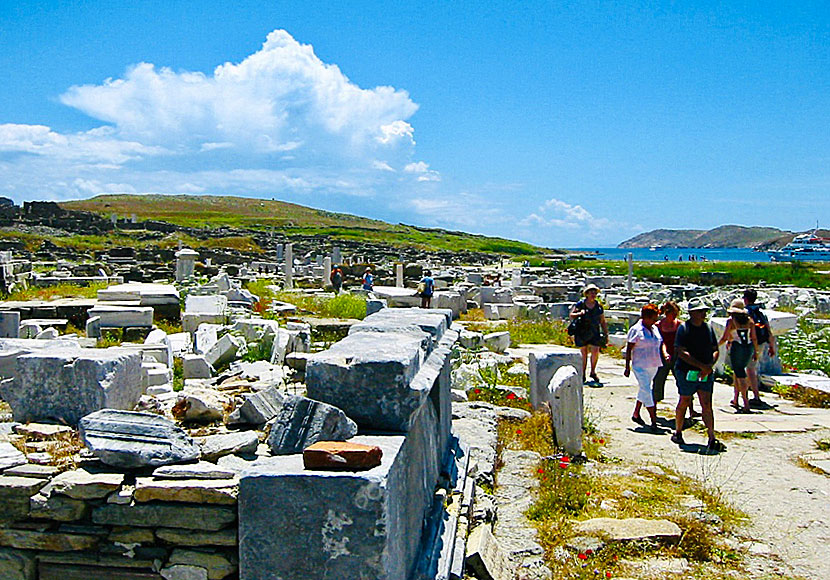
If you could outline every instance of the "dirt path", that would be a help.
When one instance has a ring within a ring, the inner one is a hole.
[[[630,420],[637,391],[634,378],[624,378],[622,361],[603,357],[598,370],[605,387],[584,389],[586,408],[601,430],[610,435],[609,452],[626,460],[663,464],[696,478],[725,494],[730,501],[750,516],[745,535],[755,540],[748,546],[753,579],[772,574],[799,575],[808,578],[830,578],[830,559],[827,552],[830,541],[830,477],[801,466],[798,457],[816,451],[815,440],[830,436],[830,410],[806,409],[768,393],[763,398],[775,407],[755,415],[736,415],[729,406],[733,388],[716,382],[714,401],[716,430],[723,432],[729,450],[713,457],[681,450],[669,440],[668,424],[665,435],[647,434]],[[667,400],[658,405],[658,414],[667,417],[672,414],[677,398],[674,382],[666,384]],[[688,443],[706,445],[706,435],[691,429],[684,434]],[[750,432],[758,434],[755,439],[737,435]]]

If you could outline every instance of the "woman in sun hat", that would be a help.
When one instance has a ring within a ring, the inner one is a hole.
[[[751,413],[748,396],[749,382],[746,369],[751,359],[756,361],[758,348],[755,326],[746,309],[744,300],[737,298],[731,302],[727,312],[730,316],[723,335],[718,344],[728,343],[729,359],[734,375],[734,392],[731,404],[740,413]],[[743,407],[739,407],[738,401],[739,395],[743,401]]]
[[[607,324],[602,306],[597,299],[599,288],[593,284],[588,284],[583,291],[583,298],[574,305],[570,314],[572,320],[579,319],[578,330],[573,335],[575,344],[582,352],[582,377],[586,376],[589,348],[591,355],[590,379],[595,383],[599,383],[596,371],[600,348],[606,345],[608,333]]]

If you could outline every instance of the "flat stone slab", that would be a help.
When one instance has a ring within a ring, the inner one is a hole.
[[[195,503],[200,504],[212,504],[233,505],[237,502],[238,488],[238,480],[234,479],[192,479],[188,480],[180,479],[159,479],[152,477],[139,477],[136,481],[135,489],[133,496],[136,502],[162,501]]]
[[[0,470],[4,470],[10,468],[27,463],[26,456],[9,442],[0,441]]]
[[[178,545],[193,546],[218,546],[233,547],[237,546],[238,538],[237,530],[234,528],[228,528],[215,532],[201,532],[190,530],[183,530],[172,528],[161,528],[155,531],[155,536],[164,541]]]
[[[116,473],[97,473],[88,471],[83,468],[64,472],[55,477],[49,484],[48,488],[49,492],[65,495],[73,499],[86,500],[103,498],[120,488],[124,480],[124,474]]]
[[[679,526],[673,522],[664,519],[652,520],[640,518],[617,519],[611,518],[596,518],[588,520],[575,522],[573,527],[578,534],[602,536],[612,541],[629,541],[647,539],[678,540],[682,533]]]
[[[19,549],[44,550],[58,552],[64,552],[84,550],[96,547],[101,538],[93,536],[25,530],[0,529],[0,546],[6,546]]]
[[[155,528],[160,527],[207,531],[217,531],[236,521],[236,509],[225,506],[201,506],[161,504],[127,505],[107,504],[94,510],[92,516],[93,523],[107,525],[145,527]]]
[[[343,411],[331,405],[300,396],[289,395],[284,400],[283,405],[276,417],[267,441],[272,454],[281,455],[302,452],[305,448],[319,441],[344,441],[357,435],[357,424],[345,415]]]
[[[49,479],[58,474],[58,468],[51,465],[42,465],[27,463],[26,463],[7,469],[3,473],[4,475],[20,477],[26,477],[40,479]]]
[[[83,418],[79,423],[80,435],[85,445],[105,464],[121,468],[151,467],[197,460],[201,454],[200,449],[190,437],[170,420],[154,414],[111,410],[107,409],[95,412]]]
[[[40,423],[30,423],[18,425],[14,429],[17,434],[38,439],[49,439],[61,435],[65,435],[73,432],[73,429],[64,425],[60,425]]]
[[[171,465],[159,467],[154,470],[152,475],[158,479],[231,479],[235,476],[235,472],[220,467],[213,463],[204,461],[194,464],[189,464]]]
[[[272,387],[252,394],[246,395],[243,403],[230,414],[230,424],[238,423],[256,425],[263,425],[277,415],[282,407],[285,396],[277,387]]]

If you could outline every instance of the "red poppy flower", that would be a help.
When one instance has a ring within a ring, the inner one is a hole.
[[[578,558],[582,560],[586,560],[587,559],[587,555],[583,553],[579,553],[578,556]]]
[[[602,445],[606,444],[605,443],[605,440],[603,439],[599,439],[599,443]]]
[[[481,393],[481,389],[477,388],[473,390],[475,394],[479,394]]]
[[[586,496],[591,496],[591,492],[589,491],[587,491],[586,494]]]
[[[521,429],[517,429],[516,432],[517,435],[521,435],[522,434],[522,430]]]
[[[507,394],[506,398],[509,400],[511,400],[516,399],[516,395],[512,392],[511,392]]]
[[[544,473],[544,468],[540,467],[541,468],[538,468],[537,472],[541,474],[542,473]]]

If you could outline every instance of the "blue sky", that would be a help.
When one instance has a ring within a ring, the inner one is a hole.
[[[392,221],[504,236],[550,246],[607,246],[651,228],[708,228],[730,223],[800,230],[830,223],[830,6],[825,2],[559,2],[479,4],[454,2],[194,2],[144,0],[140,2],[0,2],[0,195],[16,200],[85,198],[101,193],[201,193],[273,198]]]

